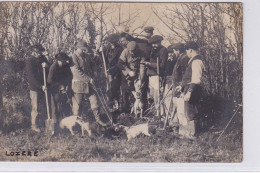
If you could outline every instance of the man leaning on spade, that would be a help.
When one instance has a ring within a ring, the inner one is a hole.
[[[29,86],[30,92],[31,104],[32,108],[31,113],[31,128],[33,131],[40,132],[40,130],[37,126],[36,123],[36,119],[39,113],[38,111],[39,107],[39,99],[44,95],[43,90],[44,92],[47,88],[44,84],[44,77],[43,72],[44,72],[43,68],[47,68],[49,65],[47,58],[42,54],[45,50],[41,44],[36,44],[31,47],[31,53],[30,57],[27,58],[26,63],[26,68]],[[47,76],[47,71],[46,74]]]

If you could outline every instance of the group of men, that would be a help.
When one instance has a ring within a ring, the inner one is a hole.
[[[50,65],[47,60],[41,53],[45,51],[41,44],[32,45],[32,53],[26,63],[32,108],[31,117],[31,129],[38,132],[40,131],[36,124],[36,118],[38,114],[38,101],[39,93],[46,90],[50,90],[51,113],[53,118],[62,112],[60,96],[72,89],[72,111],[73,115],[80,115],[82,110],[82,104],[85,96],[89,99],[91,109],[97,123],[102,126],[109,125],[100,119],[100,112],[95,81],[96,73],[106,73],[108,87],[106,91],[107,93],[110,110],[115,122],[117,113],[130,113],[132,102],[132,91],[138,91],[137,95],[144,105],[141,109],[147,110],[149,103],[153,103],[157,109],[155,117],[160,118],[164,112],[161,108],[163,98],[167,93],[167,97],[182,97],[185,102],[185,114],[189,123],[186,123],[182,129],[188,130],[188,136],[191,137],[195,135],[195,120],[198,112],[196,106],[199,102],[201,90],[201,82],[202,72],[204,67],[200,56],[198,52],[199,48],[197,43],[192,41],[185,44],[180,43],[172,44],[167,48],[162,45],[163,36],[157,35],[153,35],[154,27],[144,27],[143,38],[135,37],[129,34],[129,27],[121,27],[118,33],[112,34],[107,37],[108,43],[106,47],[101,46],[93,55],[90,47],[85,40],[78,40],[75,51],[71,57],[62,52],[56,55],[54,63]],[[44,84],[43,73],[42,69],[48,66],[47,89]],[[103,61],[106,71],[104,72],[97,72],[97,67],[100,60]],[[138,80],[140,84],[137,90],[135,84]],[[175,121],[177,126],[179,126],[177,115]]]

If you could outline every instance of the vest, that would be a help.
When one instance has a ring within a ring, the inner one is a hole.
[[[192,76],[192,64],[194,60],[201,60],[200,55],[195,56],[192,60],[191,60],[187,66],[187,67],[183,76],[182,83],[183,87],[184,86],[188,84],[190,84]]]

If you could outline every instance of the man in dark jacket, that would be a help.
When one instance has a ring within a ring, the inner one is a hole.
[[[172,100],[176,100],[175,96],[176,97],[180,97],[180,92],[176,92],[175,90],[176,86],[179,86],[181,82],[183,74],[184,74],[187,64],[189,60],[185,53],[184,44],[180,43],[175,43],[177,44],[173,44],[168,47],[168,60],[173,59],[173,55],[175,57],[171,65],[171,63],[167,61],[167,65],[166,72],[168,74],[167,77],[165,89],[165,94],[169,92],[168,97],[166,97],[164,102],[166,108],[171,114],[173,116],[175,110],[171,110],[172,108],[178,106],[176,105],[172,105],[177,103]],[[174,117],[170,123],[173,127],[175,132],[177,132],[179,124],[178,116],[174,116]],[[170,89],[169,86],[172,85]],[[168,90],[171,89],[171,91]]]
[[[157,106],[159,100],[158,100],[160,96],[158,94],[161,86],[161,82],[163,81],[165,71],[165,67],[167,60],[168,55],[167,50],[164,46],[161,45],[161,41],[163,40],[163,37],[158,35],[153,35],[148,41],[148,43],[152,45],[152,49],[151,54],[149,58],[149,61],[145,61],[144,63],[147,67],[147,74],[149,77],[149,81],[150,95],[154,100],[154,101]],[[159,117],[161,113],[159,110],[161,109],[157,109],[157,113],[156,116]],[[157,66],[159,66],[159,69],[157,69]],[[158,59],[158,63],[157,61]],[[159,75],[158,73],[159,71]]]
[[[40,131],[36,124],[36,119],[38,115],[38,110],[39,98],[42,93],[43,95],[43,91],[45,91],[46,87],[44,86],[43,67],[46,68],[48,65],[48,61],[44,55],[42,54],[45,50],[42,46],[41,44],[37,44],[33,46],[32,47],[31,55],[26,61],[26,68],[30,92],[31,103],[32,107],[31,116],[31,129],[37,132],[41,132]]]
[[[62,105],[66,105],[64,100],[67,100],[67,97],[64,98],[64,94],[68,94],[70,86],[71,86],[72,74],[70,68],[70,58],[66,53],[62,52],[61,52],[56,55],[55,56],[55,61],[50,67],[47,81],[50,86],[51,98],[51,110],[52,118],[56,120],[57,119],[64,118],[64,111],[66,108]]]
[[[130,99],[131,93],[134,89],[134,80],[138,79],[139,78],[140,80],[140,76],[143,76],[142,72],[145,70],[141,70],[145,67],[140,63],[145,60],[145,53],[141,50],[137,48],[137,45],[135,41],[130,41],[132,42],[129,42],[126,49],[124,49],[122,53],[118,62],[118,66],[122,73],[121,87],[122,91],[122,101],[121,110],[126,113],[130,113]]]
[[[120,46],[118,42],[120,38],[120,35],[118,34],[112,34],[108,36],[108,40],[109,44],[107,49],[104,54],[105,54],[106,61],[107,65],[108,75],[110,86],[110,91],[108,91],[109,95],[110,103],[110,105],[112,112],[118,110],[119,101],[120,97],[120,91],[121,75],[121,71],[118,67],[117,65],[121,54],[124,48],[121,46]]]
[[[180,43],[175,43],[177,44],[173,44],[172,49],[173,47],[173,52],[175,55],[177,59],[176,63],[173,69],[172,75],[173,85],[173,86],[174,91],[176,87],[180,85],[181,85],[182,78],[185,72],[189,59],[186,54],[185,51],[184,44]],[[176,92],[174,93],[174,97],[180,96],[178,95],[181,93]]]

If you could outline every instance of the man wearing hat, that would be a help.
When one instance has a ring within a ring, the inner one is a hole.
[[[36,44],[31,47],[31,53],[30,57],[26,60],[26,69],[28,80],[30,92],[31,104],[32,108],[31,115],[31,129],[37,132],[41,132],[40,131],[36,124],[36,119],[38,115],[39,99],[43,94],[44,96],[44,92],[46,88],[44,85],[43,66],[44,68],[48,67],[48,62],[47,58],[42,54],[45,50],[42,46],[41,44]]]
[[[163,41],[163,37],[158,35],[153,35],[148,41],[149,44],[153,46],[152,47],[151,53],[149,59],[149,61],[145,61],[144,63],[147,67],[147,74],[149,77],[149,81],[150,95],[154,100],[155,104],[160,104],[158,103],[158,99],[160,96],[158,94],[158,92],[160,88],[160,83],[162,80],[163,81],[165,71],[165,67],[167,60],[168,52],[167,54],[167,49],[163,46],[161,44],[162,39]],[[158,108],[156,116],[159,117],[161,113],[160,112]],[[159,65],[159,75],[157,72],[157,65]],[[159,61],[158,63],[160,64],[157,64],[157,57]],[[159,81],[160,79],[160,82],[157,82]]]
[[[84,99],[84,96],[88,97],[92,111],[96,120],[96,122],[102,126],[106,126],[107,125],[100,120],[99,109],[97,98],[92,87],[94,83],[93,79],[95,66],[91,59],[89,52],[90,48],[86,42],[86,41],[80,39],[77,44],[77,48],[76,50],[72,56],[72,61],[71,69],[73,77],[72,80],[72,89],[74,93],[74,95],[72,99],[73,109],[73,115],[79,115],[81,111],[83,99]]]
[[[123,47],[119,45],[120,34],[112,34],[108,36],[108,47],[104,54],[105,54],[106,61],[108,72],[109,79],[110,85],[110,89],[109,94],[110,92],[110,96],[109,98],[111,103],[110,104],[111,108],[114,106],[117,111],[116,105],[120,104],[119,103],[120,93],[121,73],[121,71],[117,66],[119,58],[123,50]]]
[[[126,113],[130,113],[130,99],[131,93],[134,89],[134,81],[139,79],[144,75],[140,73],[145,72],[143,71],[144,65],[141,64],[142,61],[145,61],[145,53],[141,50],[137,48],[137,43],[134,41],[132,41],[127,44],[127,48],[123,50],[123,51],[118,62],[118,66],[119,68],[122,72],[122,76],[121,85],[122,95],[121,102],[122,100],[121,110]]]
[[[169,95],[169,97],[165,98],[165,105],[168,110],[171,108],[171,104],[175,104],[177,103],[173,101],[178,97],[180,96],[180,92],[175,92],[175,88],[180,85],[182,78],[183,75],[185,71],[187,64],[189,60],[185,53],[184,44],[180,43],[176,43],[171,45],[168,47],[168,59],[172,56],[174,56],[175,57],[174,66],[171,66],[172,68],[167,69],[169,73],[168,74],[172,76],[166,77],[169,79],[167,80],[171,85],[172,83],[172,94]],[[174,132],[178,132],[179,121],[178,116],[175,115],[170,124],[173,127],[174,131]],[[166,83],[165,92],[169,91],[168,90],[167,85]],[[172,105],[175,106],[177,105]]]
[[[47,81],[50,86],[51,98],[51,114],[55,121],[58,119],[64,118],[66,106],[65,102],[68,98],[63,96],[65,95],[63,94],[68,94],[69,90],[70,85],[71,87],[72,74],[70,68],[71,61],[69,56],[65,53],[61,52],[57,54],[56,53],[54,62],[50,67]]]
[[[177,60],[172,72],[173,87],[174,89],[181,84],[182,78],[185,72],[187,64],[188,64],[189,59],[186,54],[185,52],[185,48],[183,43],[176,43],[172,45],[172,49],[175,56],[176,56]],[[181,93],[176,92],[174,95],[176,97]]]
[[[197,106],[200,100],[201,96],[202,89],[201,86],[202,72],[205,70],[204,65],[202,61],[202,57],[199,54],[199,47],[197,43],[192,41],[188,42],[185,46],[186,53],[189,60],[184,74],[182,77],[182,81],[180,86],[176,87],[177,92],[178,91],[182,91],[184,96],[184,107],[187,121],[188,122],[184,124],[180,124],[179,133],[179,134],[192,139],[195,137],[196,131],[196,121],[198,114]]]

